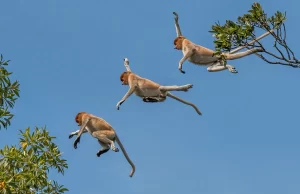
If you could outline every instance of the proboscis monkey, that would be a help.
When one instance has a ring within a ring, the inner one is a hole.
[[[71,138],[75,135],[78,135],[75,140],[74,143],[74,148],[77,149],[77,145],[80,141],[80,138],[83,132],[84,133],[89,132],[94,138],[98,139],[99,144],[103,147],[96,154],[99,158],[101,154],[105,153],[110,149],[111,149],[116,152],[120,150],[115,146],[114,142],[116,141],[120,147],[125,157],[131,166],[132,168],[131,172],[129,176],[132,177],[135,171],[135,166],[131,160],[130,159],[126,151],[116,133],[112,126],[103,119],[99,117],[93,115],[86,112],[80,112],[76,115],[75,120],[79,127],[80,125],[80,129],[74,132],[70,133],[69,138]]]
[[[142,98],[144,102],[161,102],[165,101],[167,96],[179,101],[185,104],[192,106],[196,111],[199,115],[203,115],[195,105],[180,98],[170,93],[170,91],[188,91],[194,85],[190,84],[179,86],[162,86],[159,84],[148,79],[144,78],[141,77],[134,73],[130,71],[129,64],[129,62],[127,58],[125,58],[124,61],[125,66],[127,70],[127,71],[123,72],[120,77],[120,81],[122,82],[122,85],[129,85],[129,89],[128,91],[122,99],[118,102],[116,106],[119,111],[120,106],[128,97],[134,93],[138,96]]]
[[[208,66],[207,69],[210,72],[215,72],[224,70],[228,69],[231,73],[238,73],[234,66],[227,64],[225,65],[223,61],[221,60],[219,56],[213,56],[214,51],[205,47],[196,44],[192,42],[182,35],[179,24],[178,19],[178,14],[175,12],[172,13],[175,15],[175,25],[177,36],[174,41],[174,45],[175,45],[174,49],[182,50],[183,54],[183,58],[179,62],[178,70],[182,73],[186,73],[182,69],[182,64],[187,60],[194,64],[199,65],[203,65]],[[262,52],[265,51],[261,48],[253,48],[246,51],[234,54],[230,54],[246,47],[240,47],[229,53],[223,53],[227,60],[232,60],[237,59],[253,54],[257,52]],[[263,35],[257,38],[257,40],[261,39],[269,34],[269,31]],[[250,44],[254,44],[255,40],[249,43]]]

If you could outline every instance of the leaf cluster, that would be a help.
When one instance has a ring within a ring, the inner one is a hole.
[[[284,23],[286,20],[286,13],[278,11],[269,18],[259,3],[253,3],[252,7],[247,13],[242,16],[238,17],[236,22],[230,20],[226,20],[225,24],[221,25],[219,22],[212,26],[212,30],[209,32],[213,33],[215,38],[214,42],[216,51],[214,55],[220,55],[224,52],[230,52],[235,49],[241,47],[251,49],[249,48],[258,47],[262,48],[267,56],[272,57],[276,59],[276,61],[272,61],[268,59],[261,54],[255,54],[259,57],[265,61],[271,64],[277,64],[288,65],[294,67],[299,67],[300,62],[296,59],[292,50],[288,46],[286,42],[286,28]],[[273,46],[278,54],[268,51],[264,46],[258,39],[256,35],[256,31],[264,31],[270,33],[274,40]]]
[[[64,169],[69,167],[66,162],[61,156],[61,153],[57,145],[53,141],[54,137],[50,136],[46,128],[37,128],[30,134],[30,128],[27,128],[24,132],[20,131],[20,146],[6,146],[0,150],[0,193],[39,193],[63,193],[68,190],[62,185],[60,185],[55,181],[48,180],[48,174],[51,169],[56,169],[58,173],[64,174]]]
[[[9,109],[13,108],[16,100],[19,96],[19,82],[17,81],[11,82],[10,77],[12,73],[8,71],[4,66],[8,66],[9,60],[5,61],[3,58],[2,53],[0,56],[0,130],[2,126],[3,127],[7,129],[7,128],[10,124],[10,120],[15,116],[11,113]]]

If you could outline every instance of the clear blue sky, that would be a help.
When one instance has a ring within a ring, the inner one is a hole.
[[[26,1],[1,1],[0,24],[1,40],[0,51],[6,59],[11,59],[9,70],[14,72],[13,79],[19,79],[21,86],[21,96],[12,112],[16,114],[8,131],[0,130],[0,147],[18,144],[18,130],[36,126],[42,127],[46,125],[51,134],[57,137],[55,141],[58,145],[69,165],[64,176],[51,173],[51,177],[68,187],[71,194],[122,193],[163,194],[167,193],[178,194],[254,194],[291,194],[300,193],[300,158],[299,97],[300,70],[283,66],[267,64],[253,55],[230,63],[238,69],[239,74],[232,74],[227,71],[216,73],[208,73],[205,67],[195,66],[188,62],[184,64],[185,76],[177,70],[178,62],[182,56],[181,52],[173,49],[173,41],[175,34],[173,11],[178,11],[183,34],[196,43],[213,49],[213,38],[209,32],[211,25],[218,21],[222,23],[227,19],[235,19],[248,11],[253,1],[248,0],[180,1],[119,1],[39,0]],[[179,96],[196,104],[203,113],[202,117],[198,116],[192,108],[169,99],[164,103],[150,104],[144,103],[134,95],[122,105],[120,111],[116,110],[115,106],[129,88],[120,84],[119,76],[124,70],[123,57],[128,57],[132,70],[141,76],[154,80],[164,85],[193,83],[195,87],[188,92],[173,92]],[[109,152],[99,158],[95,156],[100,147],[95,139],[87,135],[83,136],[77,150],[73,149],[73,140],[68,140],[68,134],[78,128],[73,119],[78,111],[86,111],[104,118],[113,126],[118,133],[129,155],[136,165],[136,172],[133,178],[129,178],[130,167],[121,153]],[[276,10],[287,11],[287,22],[288,44],[300,58],[299,40],[299,2],[295,0],[289,1],[265,1],[259,1],[268,14],[273,14]]]

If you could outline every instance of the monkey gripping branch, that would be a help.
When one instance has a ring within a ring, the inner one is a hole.
[[[285,65],[293,67],[298,68],[300,67],[300,62],[295,56],[293,51],[289,47],[286,42],[286,28],[284,23],[286,19],[286,13],[282,13],[278,11],[271,17],[267,17],[267,15],[264,11],[259,3],[254,3],[248,13],[238,18],[237,22],[234,22],[228,19],[223,26],[218,23],[212,26],[212,30],[209,32],[213,33],[215,38],[214,42],[216,50],[215,54],[219,55],[223,52],[228,52],[233,53],[244,48],[251,49],[249,48],[258,47],[264,49],[264,55],[258,53],[254,53],[260,58],[268,63],[273,64],[278,64]],[[266,49],[266,47],[262,44],[260,40],[263,37],[256,37],[255,31],[260,31],[262,30],[267,32],[261,36],[266,36],[270,34],[274,40],[273,48],[274,46],[274,51],[272,52]],[[224,60],[226,60],[224,56],[220,56]]]

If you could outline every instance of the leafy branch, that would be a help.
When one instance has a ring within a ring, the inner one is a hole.
[[[12,73],[7,71],[6,67],[4,66],[8,66],[9,60],[5,61],[3,59],[2,53],[0,56],[0,128],[1,130],[1,126],[7,129],[7,128],[10,124],[10,120],[15,116],[11,113],[10,113],[9,109],[13,108],[16,100],[19,96],[19,82],[17,81],[11,83],[10,76]]]
[[[0,152],[0,193],[63,193],[68,190],[63,185],[59,185],[56,181],[48,180],[48,172],[52,169],[56,169],[59,173],[64,174],[64,169],[69,167],[68,166],[65,160],[61,158],[61,153],[56,144],[52,142],[55,137],[50,136],[48,131],[44,128],[40,129],[36,128],[34,132],[30,133],[30,128],[26,128],[25,132],[20,131],[20,146],[10,146],[12,147],[5,146]]]
[[[212,26],[212,30],[210,32],[214,34],[215,39],[214,42],[216,50],[215,55],[221,55],[221,60],[226,60],[221,53],[224,52],[228,52],[232,53],[235,52],[241,48],[245,48],[249,49],[254,47],[258,47],[262,48],[265,55],[258,53],[255,54],[267,63],[274,64],[278,64],[290,66],[300,68],[300,61],[295,57],[294,53],[287,44],[286,39],[286,27],[284,23],[286,19],[286,14],[278,11],[271,17],[267,17],[267,15],[264,11],[259,3],[254,3],[248,13],[242,16],[238,17],[237,22],[234,22],[228,19],[225,24],[221,26],[219,22]],[[273,37],[274,41],[273,45],[274,51],[267,50],[260,40],[256,35],[255,31],[260,31],[262,30],[269,34]]]

